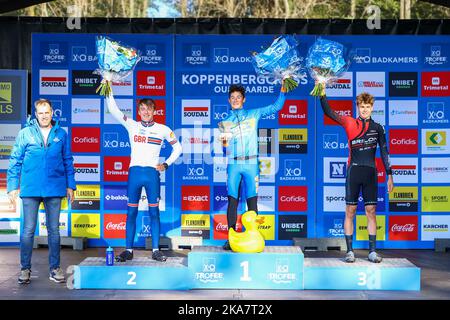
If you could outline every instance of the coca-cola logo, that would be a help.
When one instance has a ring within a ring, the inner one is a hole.
[[[395,224],[391,227],[391,231],[394,232],[414,232],[416,225],[410,223],[408,224],[401,225],[399,224]]]
[[[106,226],[106,230],[110,231],[114,230],[115,231],[121,230],[125,231],[126,229],[126,222],[115,223],[109,222]]]

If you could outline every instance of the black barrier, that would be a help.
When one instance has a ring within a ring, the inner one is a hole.
[[[0,43],[2,50],[0,57],[0,69],[26,69],[31,71],[31,33],[140,33],[163,34],[284,34],[359,35],[366,34],[381,35],[450,35],[450,20],[445,19],[429,20],[381,20],[379,29],[369,29],[365,19],[348,20],[344,19],[293,19],[229,18],[155,18],[81,18],[79,28],[70,29],[67,25],[67,18],[57,17],[11,17],[5,16],[0,18]]]

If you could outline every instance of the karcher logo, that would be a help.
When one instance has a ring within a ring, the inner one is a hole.
[[[0,82],[0,103],[11,103],[12,91],[12,86],[11,82]]]

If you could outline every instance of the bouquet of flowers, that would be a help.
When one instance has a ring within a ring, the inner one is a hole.
[[[314,96],[321,96],[325,94],[325,84],[334,82],[345,72],[347,71],[350,63],[349,55],[346,49],[342,44],[321,38],[319,38],[309,49],[306,61],[306,66],[312,78],[317,82],[310,94]]]
[[[299,80],[305,76],[301,74],[302,67],[301,62],[297,48],[298,44],[297,40],[293,36],[287,35],[289,36],[278,36],[268,48],[259,53],[255,52],[252,52],[252,64],[254,67],[256,72],[259,76],[268,77],[271,82],[283,84],[288,92],[294,89],[298,86]]]
[[[96,39],[96,52],[98,60],[99,68],[94,71],[94,74],[98,74],[104,77],[96,92],[103,96],[108,96],[112,93],[111,86],[111,81],[120,81],[129,75],[139,61],[140,57],[136,49],[122,45],[122,44],[107,37],[101,36]]]

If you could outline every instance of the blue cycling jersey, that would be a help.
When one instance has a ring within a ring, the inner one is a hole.
[[[227,149],[227,157],[231,160],[238,160],[245,157],[256,157],[258,154],[258,122],[261,117],[275,113],[282,109],[285,101],[285,94],[281,91],[279,96],[275,103],[264,107],[252,109],[243,109],[231,110],[230,115],[218,125],[222,127],[222,131],[231,133],[232,137],[229,142],[229,145]]]

